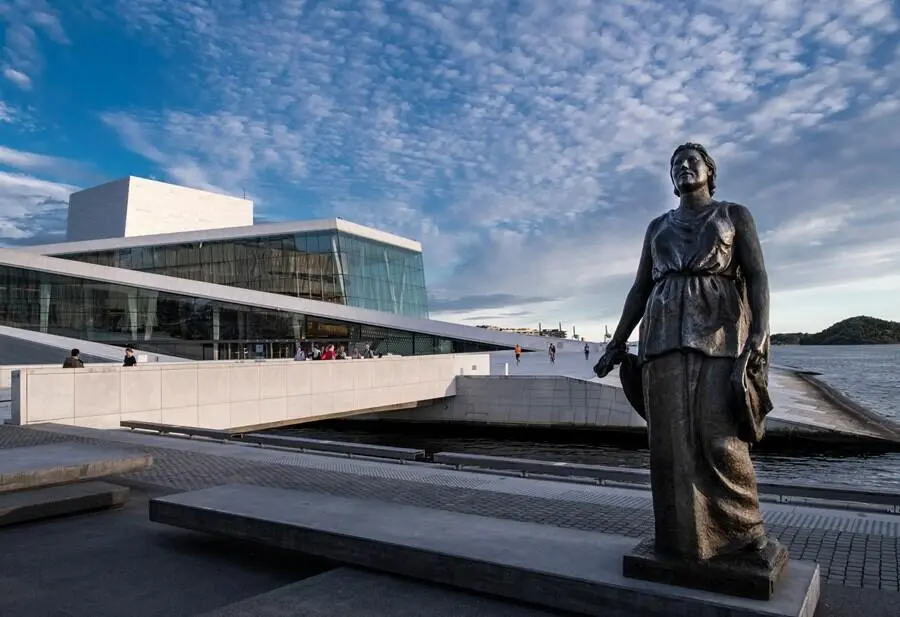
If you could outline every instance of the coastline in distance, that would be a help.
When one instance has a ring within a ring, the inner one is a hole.
[[[900,344],[900,322],[889,321],[866,316],[857,316],[840,321],[817,333],[791,333],[775,334],[771,336],[771,343],[775,345],[855,345],[878,344]]]

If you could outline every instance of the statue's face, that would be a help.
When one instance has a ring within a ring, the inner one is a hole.
[[[702,157],[698,151],[691,149],[687,149],[678,153],[673,162],[671,170],[671,177],[674,185],[678,190],[680,194],[688,193],[696,190],[707,184],[709,179],[709,171]]]

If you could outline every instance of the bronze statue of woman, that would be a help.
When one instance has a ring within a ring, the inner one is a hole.
[[[714,200],[717,166],[703,145],[688,142],[674,150],[669,171],[680,205],[654,219],[647,228],[637,274],[613,337],[594,370],[602,378],[627,357],[621,376],[630,400],[648,422],[656,553],[699,563],[738,556],[762,567],[786,560],[784,548],[766,537],[759,506],[756,478],[748,447],[761,437],[764,417],[772,407],[767,395],[769,292],[763,256],[753,217],[744,205]],[[626,342],[640,321],[638,358],[626,353]],[[631,383],[626,383],[625,370],[630,372]]]

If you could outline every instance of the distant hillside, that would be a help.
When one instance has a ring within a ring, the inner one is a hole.
[[[840,321],[820,332],[814,334],[800,333],[775,334],[771,338],[772,344],[829,345],[893,344],[900,344],[900,323],[863,316],[857,316]]]

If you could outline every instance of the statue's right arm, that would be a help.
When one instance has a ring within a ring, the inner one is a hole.
[[[621,317],[610,342],[610,346],[624,348],[628,339],[642,318],[644,313],[647,301],[654,285],[652,274],[652,255],[650,245],[650,238],[658,218],[650,223],[645,233],[641,255],[635,279],[626,298]]]

